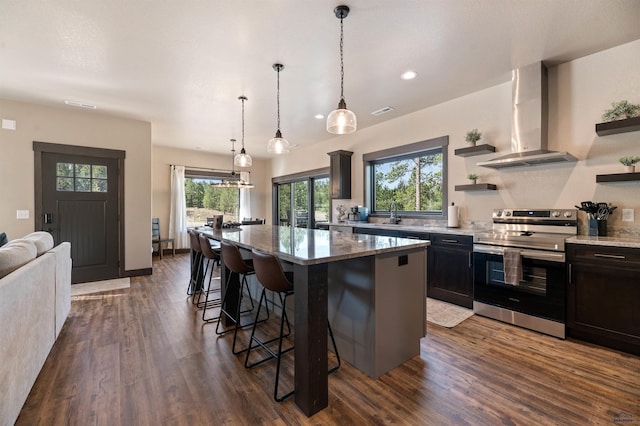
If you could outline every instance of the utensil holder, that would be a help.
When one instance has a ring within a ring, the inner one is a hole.
[[[607,220],[597,220],[597,230],[598,236],[607,236]]]
[[[588,219],[588,236],[607,236],[607,220]]]

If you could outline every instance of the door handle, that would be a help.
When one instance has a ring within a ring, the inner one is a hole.
[[[45,224],[49,224],[53,223],[53,214],[51,213],[45,213],[44,216],[43,223]]]

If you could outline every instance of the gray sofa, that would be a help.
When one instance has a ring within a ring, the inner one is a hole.
[[[52,236],[45,232],[35,232],[21,239],[12,241],[0,248],[0,386],[3,390],[0,394],[0,425],[9,425],[14,424],[39,373],[70,311],[71,267],[70,244],[66,241],[53,248]]]

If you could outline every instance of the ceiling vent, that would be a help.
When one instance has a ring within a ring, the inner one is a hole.
[[[389,106],[387,106],[377,110],[370,113],[375,116],[379,116],[392,111],[394,110],[394,108]]]

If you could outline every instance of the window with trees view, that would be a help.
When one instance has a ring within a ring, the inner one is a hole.
[[[433,215],[444,215],[443,207],[446,203],[446,146],[448,142],[448,137],[443,137],[365,155],[365,166],[368,170],[368,203],[371,207],[372,213],[389,211],[392,201],[396,203],[398,211],[410,216]]]
[[[283,226],[308,227],[314,228],[321,224],[328,224],[329,218],[329,185],[328,170],[323,169],[279,177],[273,179],[274,199],[274,223]]]
[[[202,226],[207,222],[207,218],[216,215],[224,215],[224,222],[231,221],[239,221],[239,188],[216,188],[211,186],[212,183],[219,183],[221,179],[215,178],[205,178],[187,177],[185,180],[185,192],[187,216],[187,227]]]

